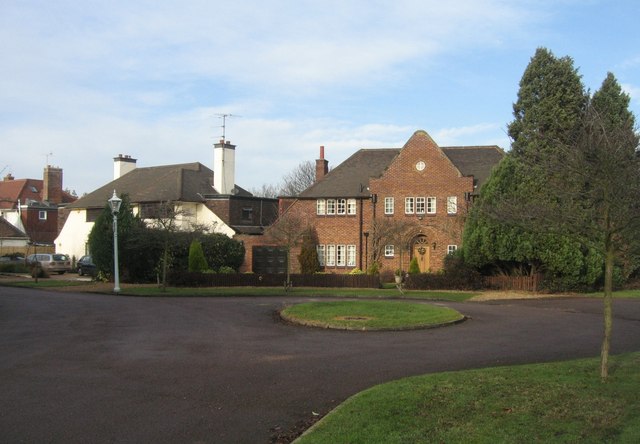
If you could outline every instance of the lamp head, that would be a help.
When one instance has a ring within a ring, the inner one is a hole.
[[[108,201],[113,214],[117,214],[119,212],[122,201],[116,194],[116,192],[114,189],[113,195]]]

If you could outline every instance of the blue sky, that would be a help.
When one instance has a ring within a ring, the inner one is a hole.
[[[41,178],[46,163],[64,168],[64,185],[82,195],[112,180],[114,155],[130,154],[141,167],[197,161],[213,167],[213,145],[222,135],[220,114],[234,114],[227,121],[226,138],[236,145],[236,183],[248,189],[275,182],[302,161],[315,159],[322,144],[331,166],[336,166],[359,148],[401,147],[416,129],[426,129],[440,146],[496,144],[508,150],[506,131],[522,74],[537,47],[547,47],[557,56],[572,56],[587,88],[596,91],[610,70],[632,98],[631,109],[638,116],[640,109],[640,3],[636,0],[492,0],[294,1],[192,0],[170,1],[0,1],[0,170],[17,178]]]

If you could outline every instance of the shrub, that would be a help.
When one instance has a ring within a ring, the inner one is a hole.
[[[227,266],[221,266],[218,271],[218,273],[223,274],[235,274],[236,272],[236,270],[231,267]]]
[[[301,251],[298,257],[301,273],[306,274],[312,274],[320,270],[320,266],[317,249],[317,236],[314,229],[309,229],[303,236]]]
[[[365,272],[364,272],[358,268],[355,268],[348,273],[348,274],[353,275],[358,275],[365,274]]]
[[[415,257],[410,261],[408,273],[411,274],[419,274],[420,272],[420,270],[417,257]]]
[[[208,265],[203,251],[201,243],[197,240],[193,240],[190,245],[189,250],[188,268],[189,272],[203,272],[208,269]]]

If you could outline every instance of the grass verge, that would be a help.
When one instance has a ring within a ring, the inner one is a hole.
[[[397,330],[432,327],[451,323],[463,320],[464,316],[455,310],[445,307],[423,304],[394,301],[333,301],[329,302],[311,302],[294,305],[281,310],[281,316],[288,321],[308,326],[337,329],[358,330]]]
[[[403,296],[396,289],[318,288],[295,287],[286,292],[280,287],[170,287],[163,289],[155,285],[122,284],[120,294],[132,296],[165,297],[233,297],[247,296],[251,297],[274,296],[281,297],[285,296],[298,297],[323,297],[401,299],[411,298],[418,299],[453,301],[457,302],[466,301],[479,293],[448,291],[406,291]],[[83,287],[80,291],[106,293],[112,293],[113,284],[108,285],[103,283],[63,280],[41,280],[37,284],[32,280],[14,280],[0,281],[0,285],[33,288],[46,288]]]
[[[591,359],[444,373],[408,378],[377,386],[353,396],[320,421],[296,442],[300,444],[345,442],[354,443],[423,443],[442,442],[451,443],[474,442],[568,442],[597,443],[608,442],[631,443],[640,442],[640,394],[640,352],[611,357],[611,376],[604,384],[599,377],[599,358]]]

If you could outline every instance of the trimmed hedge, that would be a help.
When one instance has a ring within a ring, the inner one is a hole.
[[[259,286],[272,287],[283,286],[287,276],[283,274],[233,274],[211,273],[196,273],[173,271],[168,276],[168,285],[179,287],[250,286],[261,287]],[[377,288],[381,287],[379,276],[372,275],[326,274],[292,274],[290,278],[294,287],[318,287]]]
[[[449,273],[427,274],[427,273],[408,275],[405,280],[405,288],[409,290],[482,290],[485,286],[483,276],[476,272],[470,272],[467,274],[458,273],[454,274]]]

